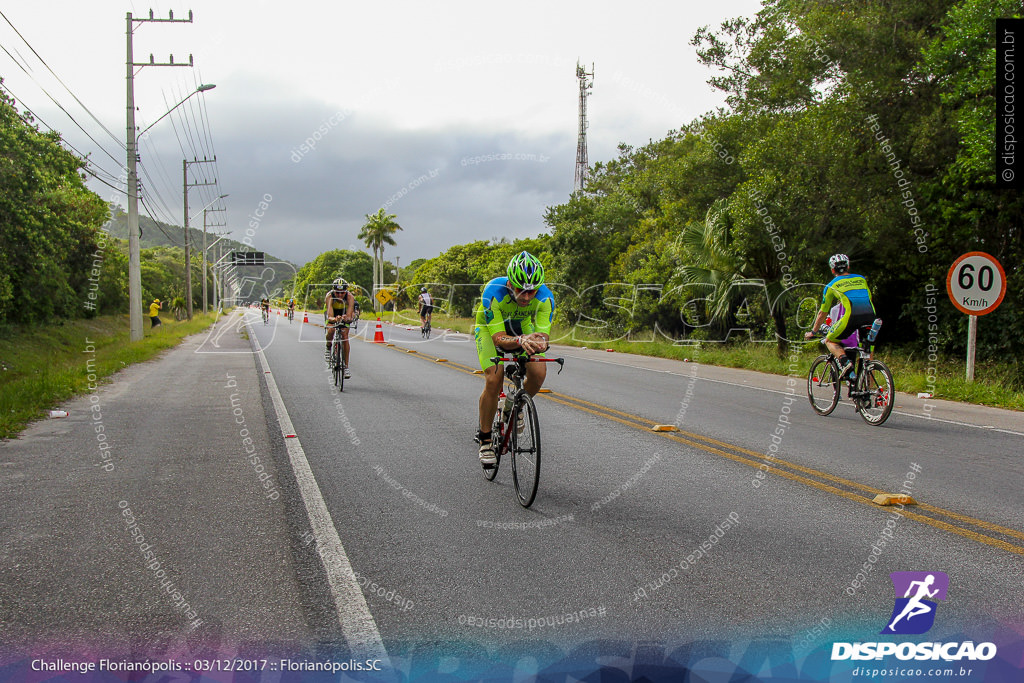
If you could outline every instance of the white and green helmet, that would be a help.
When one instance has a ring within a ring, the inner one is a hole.
[[[538,259],[524,250],[512,258],[509,263],[507,269],[508,280],[510,285],[519,289],[534,290],[544,284],[544,268]]]

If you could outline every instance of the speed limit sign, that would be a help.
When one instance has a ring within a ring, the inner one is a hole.
[[[969,252],[959,257],[952,265],[947,276],[947,291],[954,306],[965,314],[978,316],[990,313],[998,307],[1004,297],[1006,288],[1006,278],[1003,268],[995,258],[984,252]]]

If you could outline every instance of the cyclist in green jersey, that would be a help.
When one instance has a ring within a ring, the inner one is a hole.
[[[823,341],[840,365],[842,377],[846,377],[853,368],[853,364],[846,354],[843,345],[839,342],[857,331],[859,327],[872,324],[876,314],[865,277],[849,273],[849,257],[844,254],[834,254],[829,260],[831,271],[835,277],[825,286],[820,308],[811,328],[805,335],[805,339],[811,339],[825,320],[831,307],[837,302],[841,304],[842,316],[832,324]]]
[[[477,310],[474,334],[481,368],[484,374],[485,384],[479,400],[479,420],[477,440],[480,444],[479,457],[483,467],[494,467],[496,460],[492,440],[491,429],[504,378],[504,367],[492,363],[490,359],[503,353],[543,354],[548,348],[548,341],[555,308],[554,298],[549,288],[544,285],[544,268],[538,259],[524,250],[512,258],[507,268],[507,276],[495,278],[484,286],[481,304]],[[532,396],[538,392],[546,377],[545,363],[532,363],[527,365],[524,388]]]

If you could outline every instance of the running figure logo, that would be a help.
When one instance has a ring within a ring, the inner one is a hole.
[[[930,572],[894,572],[890,574],[895,590],[895,605],[889,623],[880,634],[923,634],[933,626],[937,604],[936,600],[945,600],[949,581],[946,573],[935,571]]]

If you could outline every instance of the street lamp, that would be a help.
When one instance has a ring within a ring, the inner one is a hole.
[[[205,270],[206,257],[205,242],[205,233],[206,227],[205,222],[205,218],[208,208],[218,201],[230,196],[226,193],[220,195],[208,203],[201,209],[191,216],[186,216],[185,226],[186,232],[191,219],[203,213],[204,217],[204,248],[203,253],[204,273],[203,271],[204,283],[203,287],[204,295],[204,314],[206,311],[205,299],[206,295]],[[190,257],[187,261],[187,287],[188,309],[191,314],[192,303],[191,270]]]
[[[221,307],[220,299],[222,298],[219,293],[220,287],[221,286],[217,276],[217,268],[222,259],[218,259],[212,266],[213,270],[212,274],[214,279],[214,308],[219,311]],[[228,232],[221,233],[220,237],[207,247],[207,251],[211,250],[219,242],[232,233],[231,231],[226,231]],[[207,261],[206,253],[204,253],[204,267]]]
[[[143,337],[141,291],[141,252],[139,238],[137,154],[138,140],[156,124],[194,95],[212,89],[214,85],[207,84],[201,85],[148,126],[140,134],[135,134],[135,112],[132,76],[133,63],[129,58],[128,67],[127,145],[127,163],[129,266],[130,334],[130,341],[140,341]],[[131,50],[129,42],[129,56]]]
[[[207,225],[206,216],[208,212],[226,211],[226,209],[211,209],[205,208],[202,210],[203,216],[203,270],[202,274],[203,282],[203,314],[207,313],[207,263],[207,246],[206,242],[207,230]],[[218,224],[222,226],[227,224]]]
[[[204,84],[199,86],[192,92],[171,108],[139,133],[137,137],[139,140],[157,123],[167,116],[191,97],[198,93],[207,91],[215,88],[216,84]]]

